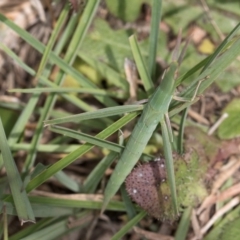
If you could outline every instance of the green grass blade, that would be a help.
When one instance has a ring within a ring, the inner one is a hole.
[[[161,16],[162,0],[154,0],[153,3],[152,8],[151,25],[151,29],[149,39],[149,45],[148,64],[148,69],[151,76],[153,80],[155,79],[156,69],[156,60],[157,48],[159,31]]]
[[[87,177],[83,185],[84,192],[89,193],[94,192],[97,186],[103,177],[105,172],[119,155],[118,153],[114,152],[110,152],[108,155],[103,158],[91,172]]]
[[[52,124],[57,124],[69,122],[79,122],[85,120],[100,118],[112,116],[122,114],[131,112],[135,111],[139,111],[143,109],[143,106],[141,105],[123,105],[125,106],[120,106],[112,107],[101,109],[91,112],[83,113],[62,118],[49,120],[44,121],[45,126]]]
[[[71,42],[70,43],[65,57],[65,61],[69,63],[71,66],[75,59],[82,44],[82,42],[93,19],[97,10],[100,0],[88,0],[83,12],[82,16],[77,28],[74,33],[74,35]]]
[[[25,190],[23,188],[23,183],[22,181],[16,165],[13,158],[9,147],[7,141],[2,123],[1,118],[0,119],[0,146],[1,154],[0,156],[3,160],[4,164],[7,174],[8,180],[12,194],[12,195],[18,216],[20,222],[23,223],[28,221],[35,222],[35,219],[33,211],[27,195]]]
[[[57,86],[53,88],[49,87],[40,88],[42,87],[23,89],[12,89],[8,90],[8,92],[12,92],[31,93],[81,93],[98,95],[105,96],[111,96],[117,98],[124,98],[121,95],[115,92],[115,93],[108,91],[97,89],[87,88],[83,88],[61,87],[57,87]],[[50,82],[46,83],[50,85]],[[42,82],[43,84],[43,81]],[[45,84],[45,81],[44,82]]]
[[[85,141],[99,147],[106,148],[110,150],[118,153],[122,151],[124,147],[112,142],[106,140],[100,139],[96,137],[76,131],[66,128],[52,125],[49,129],[50,130],[56,133],[62,134],[62,135],[71,137],[72,138],[80,140]]]
[[[32,209],[34,214],[36,218],[42,218],[55,217],[59,217],[68,215],[72,215],[75,211],[74,208],[64,207],[54,206],[50,206],[46,204],[41,204],[31,203]],[[9,215],[17,215],[17,213],[15,207],[12,203],[8,202],[4,202],[5,206],[6,206],[6,210]]]
[[[177,150],[179,154],[183,154],[184,149],[183,148],[183,140],[184,130],[186,119],[188,112],[188,108],[187,108],[185,109],[184,109],[182,113],[181,120],[179,127],[178,135],[177,140]]]
[[[69,145],[65,144],[40,144],[37,146],[37,150],[38,152],[53,153],[69,153],[76,150],[79,146],[79,144],[73,144]],[[24,151],[28,151],[31,149],[31,145],[29,144],[24,143],[21,143],[17,144],[11,144],[10,146],[11,150],[16,151],[22,150]]]
[[[187,236],[188,231],[190,223],[191,214],[192,210],[192,207],[188,207],[184,212],[181,218],[180,223],[175,234],[175,238],[173,239],[178,240],[185,240]]]
[[[176,216],[178,215],[178,211],[177,194],[176,190],[175,177],[173,159],[172,153],[171,142],[169,136],[169,135],[165,121],[164,122],[164,118],[160,123],[161,123],[161,127],[162,133],[164,154],[166,165],[168,182],[170,186],[172,202],[174,210]]]
[[[64,23],[67,19],[69,11],[69,4],[65,4],[64,8],[63,9],[53,30],[51,36],[45,49],[43,55],[36,75],[37,80],[42,73],[48,61],[50,53],[53,47],[54,43],[55,43],[63,25],[64,25]]]
[[[112,238],[111,240],[117,240],[122,239],[123,236],[134,226],[142,219],[146,216],[146,212],[145,211],[141,211],[141,212],[128,222],[125,226],[121,228],[121,230],[116,233]]]
[[[91,144],[86,143],[78,148],[78,149],[68,155],[60,160],[56,163],[52,165],[46,170],[30,181],[26,189],[27,193],[31,191],[43,183],[52,176],[58,172],[58,171],[63,169],[74,161],[82,155],[87,152],[93,148],[93,145]],[[115,132],[127,123],[136,117],[139,114],[134,112],[127,115],[123,117],[119,120],[95,136],[101,139],[105,139],[106,138]]]
[[[152,93],[153,91],[154,86],[149,74],[147,70],[147,68],[143,60],[138,44],[134,35],[132,35],[129,39],[130,44],[134,58],[135,62],[136,62],[137,68],[145,89],[148,94]]]
[[[40,220],[35,224],[30,226],[29,225],[26,229],[25,227],[24,229],[19,231],[15,234],[10,237],[9,240],[17,240],[21,239],[26,236],[27,236],[32,233],[37,231],[38,230],[39,230],[50,224],[54,219],[42,219]]]
[[[92,209],[100,210],[102,205],[102,195],[98,196],[95,194],[88,194],[86,199],[86,194],[73,194],[73,199],[69,198],[72,195],[67,195],[64,199],[61,194],[60,196],[59,194],[59,198],[43,197],[35,197],[33,196],[29,197],[30,200],[32,204],[38,204],[47,206],[64,207],[73,209],[75,208]],[[125,207],[123,203],[124,202],[116,201],[110,201],[110,203],[107,207],[107,210],[116,211],[125,211]]]
[[[75,180],[70,177],[65,173],[62,171],[58,171],[60,172],[57,172],[54,176],[60,183],[68,189],[74,192],[80,192],[81,188],[80,184],[75,181]]]

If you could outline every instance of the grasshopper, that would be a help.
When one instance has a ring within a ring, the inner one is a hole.
[[[162,131],[164,155],[166,160],[167,179],[169,184],[174,213],[177,217],[178,213],[178,208],[173,161],[171,143],[173,140],[168,113],[169,108],[175,89],[175,81],[181,59],[183,54],[181,54],[178,60],[175,60],[178,52],[181,40],[181,37],[179,36],[173,55],[173,60],[164,74],[164,76],[160,84],[153,94],[144,108],[142,114],[137,123],[121,156],[105,190],[102,212],[103,212],[111,198],[112,198],[133,168],[139,159],[143,151],[160,121]],[[196,96],[201,80],[199,82],[195,92],[191,100],[182,99],[182,101],[193,101]],[[176,99],[181,100],[178,96]]]

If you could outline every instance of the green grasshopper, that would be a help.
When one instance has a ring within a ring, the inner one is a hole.
[[[181,54],[178,61],[174,60],[170,64],[168,68],[165,72],[164,76],[160,85],[153,94],[144,108],[141,116],[137,123],[121,156],[105,190],[102,211],[103,212],[111,198],[114,196],[139,159],[142,153],[158,124],[160,122],[162,131],[164,154],[166,161],[166,166],[168,181],[170,188],[171,197],[175,216],[178,216],[178,208],[173,161],[171,143],[173,140],[168,113],[169,108],[175,89],[175,80],[179,65],[183,55]],[[181,42],[179,37],[173,56],[175,60]],[[188,100],[181,100],[183,101],[193,101],[197,93],[200,83],[204,80],[200,80],[192,99]],[[180,100],[178,96],[176,99]]]
[[[169,159],[166,163],[168,177],[169,183],[170,181],[172,199],[177,199],[176,193],[174,172],[173,167],[172,153],[169,132],[166,125],[165,120],[168,116],[168,111],[170,103],[172,99],[175,88],[174,83],[175,85],[174,77],[178,68],[178,62],[173,61],[165,73],[165,75],[160,85],[156,90],[144,108],[142,114],[135,127],[126,146],[110,179],[106,188],[105,192],[105,196],[103,204],[103,209],[105,208],[111,198],[116,192],[139,159],[142,153],[159,122],[161,124],[164,146],[164,154],[166,159]],[[174,208],[176,215],[178,212],[176,200],[174,204]],[[122,169],[126,169],[129,171],[119,171]]]
[[[139,159],[142,153],[159,122],[160,122],[162,129],[163,136],[163,140],[166,145],[171,148],[169,136],[165,122],[165,116],[167,115],[169,106],[175,89],[174,84],[174,76],[178,68],[178,62],[172,62],[167,70],[163,79],[160,85],[154,93],[144,108],[141,116],[137,123],[123,152],[121,156],[115,169],[116,174],[112,175],[109,181],[105,191],[105,197],[103,207],[106,207],[109,201],[112,196],[109,196],[109,192],[116,193],[118,189]],[[173,172],[167,172],[169,176],[173,176],[172,180],[175,184],[174,176]],[[124,169],[129,169],[129,172],[120,172],[119,169]],[[172,160],[171,158],[168,165],[170,166],[173,164]],[[173,169],[173,167],[167,167],[168,170]],[[176,197],[176,189],[173,189],[174,193]],[[128,159],[133,159],[129,162]],[[169,161],[169,155],[168,158]]]

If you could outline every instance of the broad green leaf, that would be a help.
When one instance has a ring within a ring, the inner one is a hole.
[[[237,99],[233,99],[223,110],[222,112],[228,114],[228,116],[223,122],[220,126],[218,130],[218,136],[222,139],[231,139],[240,136],[240,126],[239,122],[240,112],[240,100],[238,97]]]

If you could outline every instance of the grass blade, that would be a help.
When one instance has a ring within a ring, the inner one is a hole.
[[[72,138],[80,140],[85,141],[99,147],[106,148],[110,150],[118,153],[122,151],[124,147],[112,142],[106,140],[100,139],[96,137],[76,131],[66,128],[52,125],[49,129],[50,130],[56,133],[62,134],[62,135],[71,137]]]
[[[148,64],[148,69],[151,76],[153,80],[155,79],[156,69],[156,60],[157,48],[159,31],[161,16],[162,0],[154,0],[153,3],[152,8],[151,25],[151,29],[149,39],[149,45]]]
[[[192,209],[192,207],[188,207],[184,212],[181,218],[180,223],[177,230],[175,234],[175,238],[173,239],[178,240],[185,240],[187,236],[187,233],[189,228],[191,215]]]
[[[23,188],[23,183],[22,181],[16,165],[13,158],[9,147],[7,143],[7,141],[2,123],[1,118],[0,119],[0,146],[1,154],[0,156],[3,160],[4,164],[7,174],[8,180],[12,194],[12,195],[18,216],[19,220],[22,224],[25,222],[29,221],[31,222],[35,222],[35,219],[32,208],[25,190]]]
[[[97,186],[101,180],[105,172],[110,166],[118,156],[119,154],[115,152],[110,152],[107,156],[103,158],[88,176],[84,182],[83,186],[84,190],[84,192],[89,193],[94,192]]]
[[[132,35],[129,39],[130,44],[134,58],[135,62],[136,62],[137,68],[145,89],[148,94],[152,93],[153,91],[154,86],[152,81],[148,72],[145,64],[142,57],[138,44],[134,35]]]
[[[146,212],[145,211],[141,211],[141,212],[128,222],[125,226],[121,228],[121,230],[116,233],[112,238],[112,240],[116,240],[120,239],[134,226],[143,218],[146,216]]]
[[[166,165],[168,180],[170,187],[171,193],[171,197],[174,210],[176,216],[178,215],[178,211],[177,194],[176,190],[175,177],[173,160],[171,144],[171,142],[169,138],[169,135],[165,121],[164,122],[164,118],[161,122],[161,127],[162,133],[164,154],[166,162]]]
[[[49,120],[44,121],[45,126],[52,124],[57,124],[69,122],[79,122],[85,120],[100,118],[112,116],[116,115],[121,114],[132,112],[139,111],[143,109],[143,105],[125,105],[123,106],[119,106],[101,109],[91,112],[83,113],[62,118],[57,119]]]

